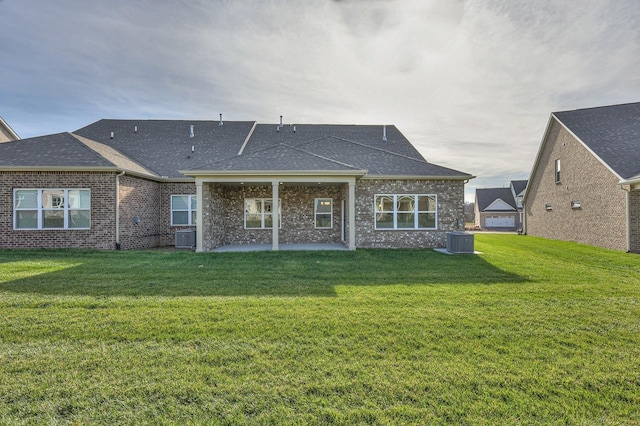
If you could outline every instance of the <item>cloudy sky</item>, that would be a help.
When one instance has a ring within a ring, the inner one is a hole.
[[[412,141],[428,161],[477,175],[467,186],[467,200],[472,200],[475,187],[507,186],[509,180],[527,178],[551,112],[595,106],[640,101],[640,5],[637,0],[509,0],[162,0],[55,0],[0,0],[0,114],[22,138],[78,129],[101,118],[217,119],[221,112],[226,120],[256,120],[261,123],[276,123],[283,114],[285,123],[394,124]]]

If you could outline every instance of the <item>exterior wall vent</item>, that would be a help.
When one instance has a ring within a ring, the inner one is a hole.
[[[552,210],[552,206],[551,204],[547,204],[546,203],[545,208],[547,211],[551,211]]]
[[[574,209],[580,209],[581,207],[581,201],[572,201],[571,204],[571,208]]]
[[[457,231],[447,233],[447,252],[452,253],[474,253],[474,235],[470,233]]]
[[[177,230],[175,234],[175,248],[194,248],[196,245],[196,233],[195,229],[183,229],[181,230]]]

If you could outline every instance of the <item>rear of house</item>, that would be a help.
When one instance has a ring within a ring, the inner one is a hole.
[[[4,247],[79,247],[122,250],[173,245],[177,233],[192,229],[197,250],[203,251],[226,245],[268,244],[276,251],[281,244],[327,243],[344,245],[351,250],[360,247],[444,247],[447,233],[462,225],[464,183],[474,176],[427,162],[394,126],[292,125],[261,125],[254,122],[227,122],[217,121],[139,120],[102,120],[71,133],[64,133],[0,144],[0,196],[2,200],[0,228]]]

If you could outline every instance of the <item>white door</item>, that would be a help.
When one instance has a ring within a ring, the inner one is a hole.
[[[501,227],[507,228],[507,227],[511,228],[515,228],[515,217],[487,217],[485,223],[485,227],[490,228],[503,228]]]

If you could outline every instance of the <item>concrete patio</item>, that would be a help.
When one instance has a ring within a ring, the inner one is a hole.
[[[318,251],[327,250],[348,251],[348,247],[346,245],[339,243],[325,243],[327,244],[318,243],[316,244],[279,244],[279,251]],[[272,244],[248,244],[246,245],[230,245],[220,246],[210,251],[213,252],[241,252],[264,251],[272,251]]]

